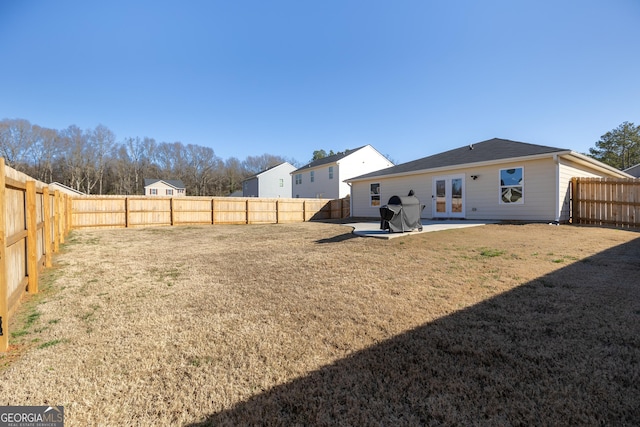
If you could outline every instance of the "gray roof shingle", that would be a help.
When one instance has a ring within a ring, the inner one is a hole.
[[[495,138],[483,141],[412,161],[353,178],[354,179],[369,178],[395,174],[407,173],[416,171],[447,167],[459,165],[536,155],[559,152],[565,152],[571,150],[502,139]]]

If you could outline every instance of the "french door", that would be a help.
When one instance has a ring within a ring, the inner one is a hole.
[[[441,176],[433,178],[433,191],[432,195],[433,203],[433,217],[438,218],[464,218],[465,214],[464,179],[464,175],[451,175],[447,176]]]

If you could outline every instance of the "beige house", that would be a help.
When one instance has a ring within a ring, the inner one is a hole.
[[[145,196],[179,197],[186,196],[185,186],[181,180],[171,180],[149,179],[145,179],[144,182]]]
[[[351,187],[351,215],[357,217],[379,217],[379,208],[395,195],[405,196],[412,189],[424,207],[421,218],[454,218],[475,220],[567,221],[570,217],[570,186],[572,177],[604,177],[631,178],[629,174],[571,150],[538,145],[495,138],[402,164],[383,170],[355,177],[347,180]]]

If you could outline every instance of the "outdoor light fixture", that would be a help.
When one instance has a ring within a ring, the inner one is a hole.
[[[476,180],[478,177],[478,175],[471,175],[470,177],[474,180]]]

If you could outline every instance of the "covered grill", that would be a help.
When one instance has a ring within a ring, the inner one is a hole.
[[[389,232],[400,232],[411,231],[417,229],[422,232],[421,213],[425,206],[420,204],[419,200],[411,190],[408,196],[393,196],[389,199],[388,204],[379,208],[381,219],[380,229],[385,230],[389,230]]]

